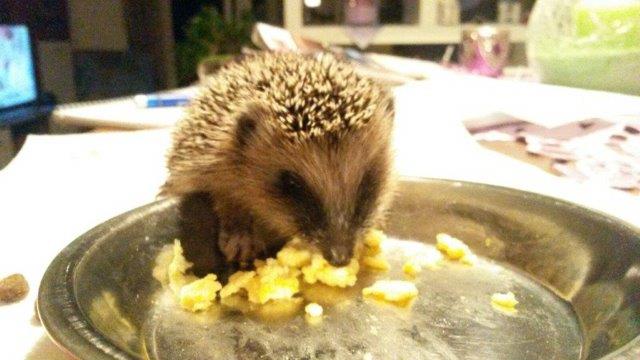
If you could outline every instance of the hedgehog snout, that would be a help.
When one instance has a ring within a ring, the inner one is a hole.
[[[321,246],[324,258],[333,266],[344,266],[348,264],[353,256],[355,239],[353,237],[350,231],[337,231],[329,231],[324,234],[322,244]]]
[[[328,254],[325,254],[325,257],[330,264],[337,267],[346,266],[350,261],[353,255],[353,251],[349,246],[343,245],[334,245],[329,249]]]

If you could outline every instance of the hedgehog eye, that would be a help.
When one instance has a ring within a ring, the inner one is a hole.
[[[306,189],[304,182],[300,176],[290,171],[285,170],[280,172],[279,178],[277,186],[281,194],[293,199],[299,199],[305,195]]]
[[[309,188],[298,174],[290,171],[284,170],[279,172],[278,179],[276,185],[277,190],[280,196],[284,197],[293,209],[295,209],[295,216],[299,226],[306,231],[312,231],[313,229],[320,228],[326,223],[325,218],[321,203],[317,197]]]

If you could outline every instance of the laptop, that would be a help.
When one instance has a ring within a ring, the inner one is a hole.
[[[23,24],[0,24],[0,127],[12,126],[37,121],[52,111],[52,101],[44,101],[40,91],[33,44],[28,27]]]

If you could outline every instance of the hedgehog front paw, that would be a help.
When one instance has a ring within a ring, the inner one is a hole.
[[[248,267],[257,256],[264,252],[264,247],[251,233],[243,232],[230,232],[225,230],[221,230],[219,236],[218,243],[220,249],[225,256],[228,262],[237,262],[242,267]]]

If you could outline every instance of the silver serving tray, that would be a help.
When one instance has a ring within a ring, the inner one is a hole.
[[[474,268],[449,263],[438,270],[424,270],[415,281],[421,293],[409,309],[399,309],[363,300],[357,293],[363,284],[379,278],[403,278],[398,269],[404,259],[391,251],[392,272],[363,277],[351,295],[323,294],[337,304],[326,307],[326,317],[320,325],[308,325],[300,314],[285,321],[273,321],[236,314],[186,314],[173,306],[151,274],[158,251],[175,238],[181,238],[199,274],[212,270],[223,276],[229,272],[214,249],[216,226],[215,218],[198,215],[211,208],[204,197],[174,198],[152,203],[105,222],[71,243],[51,264],[42,280],[38,301],[39,316],[52,340],[80,359],[174,359],[178,358],[301,359],[359,358],[418,359],[636,359],[640,358],[640,231],[616,219],[560,200],[535,194],[485,185],[438,180],[404,179],[384,230],[400,244],[434,243],[436,234],[443,231],[465,240],[482,259]],[[491,293],[513,290],[520,301],[517,313],[505,313],[490,306]]]

